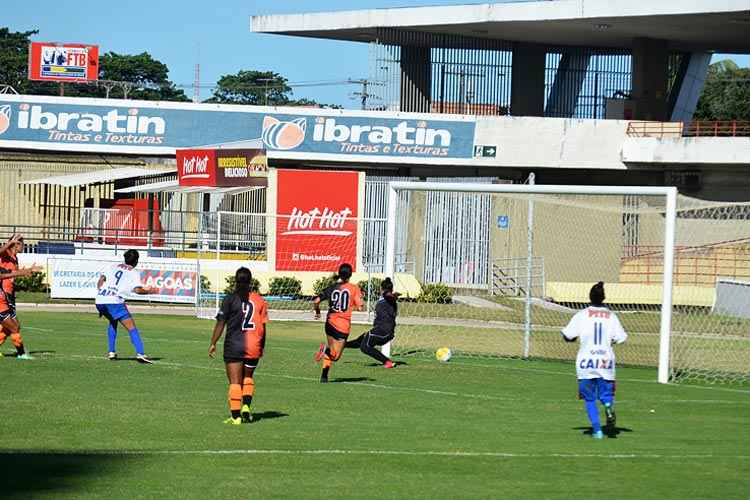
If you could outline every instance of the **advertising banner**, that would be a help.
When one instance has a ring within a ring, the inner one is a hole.
[[[266,151],[259,149],[188,149],[186,150],[177,150],[176,155],[177,160],[179,184],[185,186],[232,187],[249,186],[267,186],[268,165]]]
[[[475,117],[442,117],[435,119],[430,115],[315,109],[272,108],[248,106],[196,104],[51,97],[0,95],[0,147],[148,154],[175,154],[175,149],[215,149],[219,148],[264,149],[278,153],[277,158],[301,158],[334,159],[339,155],[344,157],[442,159],[472,159],[474,150]]]
[[[187,303],[195,304],[197,281],[197,265],[180,263],[160,262],[146,260],[139,263],[136,269],[140,272],[142,284],[146,287],[156,287],[160,289],[159,294],[141,295],[133,294],[126,299],[158,302]],[[92,299],[96,296],[98,279],[107,269],[122,262],[122,258],[104,259],[79,259],[72,257],[49,259],[50,293],[52,298],[69,298]]]
[[[280,169],[277,173],[277,208],[275,254],[275,266],[277,271],[336,271],[340,264],[349,262],[357,272],[357,253],[359,194],[359,173],[344,171],[309,171]]]
[[[94,45],[52,43],[48,42],[31,42],[29,48],[28,79],[33,80],[67,82],[84,82],[98,80],[99,57],[98,46]]]

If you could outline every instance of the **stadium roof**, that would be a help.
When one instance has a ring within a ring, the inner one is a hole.
[[[156,193],[175,192],[186,193],[235,194],[260,189],[266,186],[250,186],[228,187],[190,186],[180,186],[178,180],[170,180],[142,185],[118,189],[115,190],[116,193]]]
[[[502,40],[557,45],[614,48],[630,48],[634,38],[651,38],[668,40],[670,49],[692,51],[716,51],[734,53],[750,53],[750,0],[548,0],[541,1],[494,3],[365,10],[301,14],[252,16],[250,29],[255,32],[363,42],[376,41],[378,28],[392,28]]]
[[[69,187],[84,185],[107,183],[117,180],[161,175],[172,173],[176,173],[176,168],[158,170],[132,167],[108,169],[64,175],[39,178],[21,182],[18,184],[51,184]]]

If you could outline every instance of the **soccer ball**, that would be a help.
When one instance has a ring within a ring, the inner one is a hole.
[[[443,348],[439,348],[435,353],[435,356],[437,360],[443,362],[447,362],[451,359],[452,355],[452,351],[447,347],[441,347]]]

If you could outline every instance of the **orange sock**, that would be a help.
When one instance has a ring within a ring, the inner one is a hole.
[[[239,384],[230,384],[228,396],[230,409],[232,416],[236,418],[239,417],[239,413],[241,408],[242,392],[242,386]]]
[[[23,342],[20,333],[14,333],[10,335],[11,340],[15,347],[18,348],[23,346]]]
[[[326,354],[323,359],[322,366],[323,370],[328,369],[332,366],[332,361],[330,356]]]
[[[255,384],[254,383],[254,379],[251,377],[246,377],[243,379],[242,394],[243,398],[243,402],[245,402],[246,397],[252,398],[254,391]]]

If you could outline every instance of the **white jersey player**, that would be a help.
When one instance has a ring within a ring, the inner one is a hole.
[[[108,335],[109,351],[107,357],[111,360],[117,360],[116,349],[117,324],[121,323],[128,331],[136,352],[136,360],[142,363],[151,364],[151,360],[145,355],[143,343],[138,330],[132,317],[125,304],[126,297],[136,294],[142,295],[158,292],[158,289],[147,288],[142,285],[140,278],[140,273],[134,269],[138,265],[139,255],[136,250],[130,249],[124,253],[124,263],[114,266],[101,275],[97,284],[98,291],[95,301],[96,307],[100,315],[106,317],[109,322]]]
[[[592,437],[599,439],[603,438],[596,401],[601,401],[604,406],[607,419],[607,429],[610,434],[614,433],[616,420],[614,409],[615,383],[615,355],[612,345],[626,342],[627,336],[616,314],[604,306],[604,282],[599,282],[590,289],[591,306],[577,313],[561,332],[565,340],[571,342],[578,338],[580,345],[576,361],[576,370],[579,387],[579,397],[585,401],[587,413],[592,425]]]

